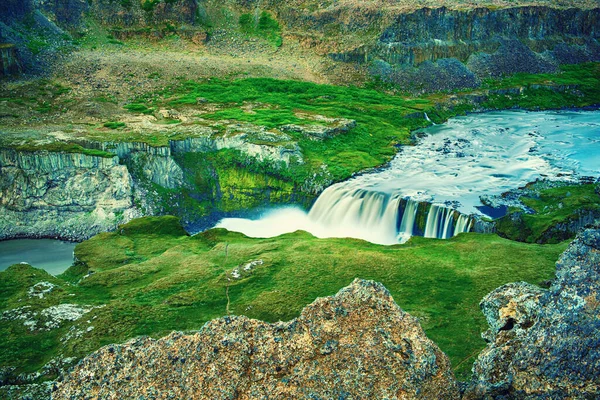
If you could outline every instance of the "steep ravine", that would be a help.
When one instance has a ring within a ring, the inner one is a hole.
[[[120,224],[142,215],[158,215],[168,213],[181,216],[186,224],[215,211],[233,212],[271,203],[293,201],[294,188],[282,182],[232,167],[226,174],[209,163],[203,169],[197,166],[205,158],[202,154],[211,154],[224,149],[237,150],[255,160],[269,160],[286,163],[291,157],[299,155],[299,151],[278,146],[258,145],[249,143],[240,137],[226,138],[190,138],[179,141],[170,141],[169,146],[155,147],[142,143],[81,141],[82,145],[89,149],[106,151],[116,155],[110,157],[64,152],[36,151],[20,151],[9,148],[0,149],[0,239],[49,237],[77,241],[86,239],[100,232],[113,230]]]

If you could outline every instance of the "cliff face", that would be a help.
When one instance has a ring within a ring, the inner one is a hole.
[[[211,0],[39,0],[33,2],[11,2],[4,4],[5,16],[0,11],[0,20],[6,20],[8,26],[0,29],[8,32],[9,42],[17,44],[27,70],[35,67],[25,44],[15,41],[18,36],[9,32],[15,21],[21,21],[26,15],[35,16],[35,30],[52,26],[45,18],[72,32],[83,32],[86,28],[85,15],[89,16],[109,30],[112,35],[120,39],[141,35],[150,39],[159,39],[172,32],[197,44],[211,43],[210,31],[240,31],[239,19],[242,14],[259,15],[263,10],[271,13],[281,25],[284,39],[295,41],[321,55],[340,61],[368,67],[371,74],[413,90],[433,91],[478,86],[482,78],[500,76],[517,72],[554,72],[560,64],[569,64],[600,60],[599,28],[600,8],[589,8],[590,2],[577,2],[572,5],[586,8],[557,9],[544,6],[519,6],[530,2],[509,2],[516,7],[506,8],[507,3],[480,2],[484,7],[472,9],[472,5],[446,4],[452,7],[426,8],[416,9],[421,4],[433,7],[432,3],[396,2],[321,2],[233,1],[224,3]],[[215,39],[216,46],[229,45],[236,47],[235,43],[224,44]],[[62,33],[57,32],[56,42]]]
[[[75,240],[90,237],[100,232],[116,228],[117,224],[136,216],[133,205],[132,180],[125,166],[119,165],[117,158],[104,158],[79,154],[39,152],[19,152],[8,149],[0,149],[0,239],[16,237],[59,237]]]
[[[483,336],[489,343],[479,356],[473,367],[474,378],[466,394],[466,399],[493,398],[550,398],[555,399],[578,398],[597,398],[600,394],[600,354],[597,349],[600,338],[600,296],[598,289],[600,282],[600,229],[588,229],[573,242],[557,262],[557,278],[548,290],[542,290],[526,283],[510,284],[499,288],[485,297],[480,305],[490,325],[490,329]]]
[[[17,58],[15,46],[11,44],[0,44],[0,76],[4,75],[5,76],[18,74],[21,70],[20,64]]]
[[[371,281],[356,280],[333,297],[321,298],[305,308],[299,318],[286,323],[269,324],[243,317],[226,317],[210,322],[194,335],[173,334],[158,340],[143,338],[133,340],[123,345],[110,345],[85,358],[59,384],[53,395],[54,399],[137,397],[142,395],[158,399],[169,398],[395,398],[414,399],[425,398],[448,399],[458,398],[458,392],[447,357],[425,335],[416,319],[401,310],[384,287]]]
[[[94,17],[102,24],[122,27],[138,27],[152,25],[163,24],[168,22],[179,24],[195,24],[199,10],[199,5],[197,0],[122,0],[118,1],[110,0],[94,0],[89,2],[89,10]]]
[[[375,42],[358,47],[354,50],[331,55],[334,59],[371,65],[371,72],[383,78],[406,86],[415,88],[420,86],[426,90],[451,89],[457,87],[475,87],[482,78],[508,75],[518,72],[540,73],[556,71],[558,65],[600,60],[600,46],[597,41],[600,36],[600,9],[580,10],[575,8],[563,10],[534,6],[493,10],[484,8],[462,11],[443,8],[431,9],[425,8],[411,13],[398,15],[393,23],[387,27]]]

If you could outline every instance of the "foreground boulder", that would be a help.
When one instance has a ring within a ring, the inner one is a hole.
[[[468,399],[527,398],[561,399],[572,398],[600,398],[600,229],[588,229],[573,242],[557,262],[557,278],[548,291],[523,283],[509,284],[495,290],[483,299],[481,306],[490,326],[484,337],[489,343],[479,356],[473,368],[474,380],[464,396]]]
[[[162,339],[138,338],[121,345],[107,346],[85,358],[58,384],[53,399],[98,398],[187,398],[227,399],[232,398],[348,398],[453,399],[459,396],[448,358],[425,335],[417,320],[401,310],[381,284],[358,279],[332,297],[320,298],[305,308],[298,318],[289,322],[270,324],[242,317],[225,317],[208,323],[194,336],[174,333]]]

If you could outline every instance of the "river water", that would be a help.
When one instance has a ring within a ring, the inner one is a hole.
[[[225,218],[216,225],[254,237],[270,237],[297,230],[305,230],[318,237],[354,237],[382,244],[399,243],[416,234],[428,237],[446,238],[471,229],[473,222],[469,215],[482,214],[480,197],[497,195],[541,178],[556,180],[575,180],[583,176],[600,177],[600,111],[533,112],[519,111],[504,111],[470,115],[451,119],[446,124],[432,126],[420,132],[422,136],[416,145],[403,147],[387,169],[360,175],[347,181],[332,185],[321,194],[309,212],[296,208],[283,208],[270,211],[255,219]],[[426,222],[419,225],[419,216]]]
[[[0,241],[0,272],[6,269],[11,265],[25,262],[37,268],[43,269],[53,275],[57,275],[63,272],[73,264],[73,252],[77,243],[72,243],[49,239],[17,239],[15,240]]]

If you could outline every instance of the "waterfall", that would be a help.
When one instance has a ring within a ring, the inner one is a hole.
[[[464,232],[469,232],[471,229],[473,225],[473,219],[463,214],[460,214],[458,218],[456,223],[455,234],[461,233]]]
[[[445,239],[454,236],[454,232],[458,233],[463,232],[454,224],[455,216],[455,212],[453,209],[433,204],[430,208],[427,217],[425,232],[424,236],[430,238],[440,238]]]
[[[424,113],[424,118],[433,125],[438,125],[434,123],[429,117],[425,111]]]
[[[380,192],[348,188],[340,185],[329,188],[319,197],[309,213],[309,219],[341,235],[363,238],[374,242],[390,244],[396,242],[397,233],[396,228],[399,213],[398,204],[400,199]]]
[[[408,236],[412,236],[414,231],[414,226],[418,209],[419,203],[413,200],[408,199],[402,215],[399,231],[399,234],[404,234]]]
[[[403,198],[398,194],[390,194],[339,184],[331,187],[324,191],[314,204],[308,215],[311,222],[323,227],[336,236],[348,236],[362,238],[376,243],[391,244],[404,241],[417,232],[424,232],[424,237],[446,239],[462,232],[467,232],[471,226],[471,218],[443,205],[422,203],[409,198]],[[426,219],[420,222],[416,219],[421,206],[426,213]]]

